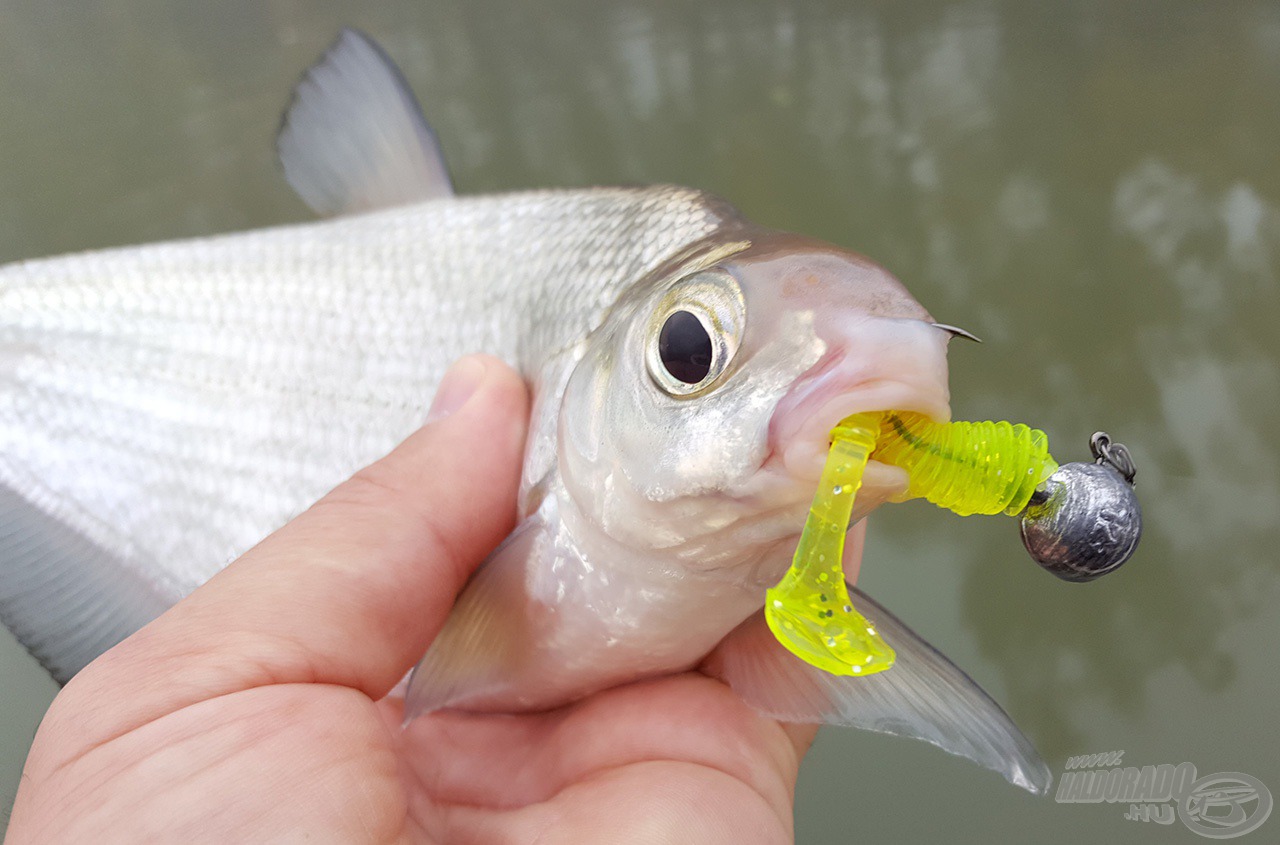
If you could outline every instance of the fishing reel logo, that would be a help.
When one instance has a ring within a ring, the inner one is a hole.
[[[1268,788],[1254,776],[1237,772],[1221,772],[1197,778],[1196,767],[1190,763],[1122,767],[1123,750],[1069,758],[1059,782],[1054,801],[1061,803],[1127,803],[1130,807],[1122,816],[1127,820],[1171,825],[1176,817],[1190,830],[1206,838],[1227,839],[1242,836],[1259,828],[1268,819],[1273,807],[1273,798]]]

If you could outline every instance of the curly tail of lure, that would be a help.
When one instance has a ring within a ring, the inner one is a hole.
[[[1060,468],[1049,453],[1044,432],[1005,422],[934,423],[917,414],[888,412],[853,415],[832,430],[832,445],[791,568],[766,597],[766,619],[777,640],[801,659],[835,675],[863,675],[892,667],[894,652],[851,604],[841,568],[844,537],[867,462],[870,458],[906,469],[910,480],[906,498],[923,498],[960,515],[1003,513],[1022,516],[1023,541],[1038,563],[1066,580],[1089,580],[1116,568],[1133,553],[1141,528],[1140,510],[1132,492],[1133,466],[1126,450],[1099,432],[1092,441],[1097,464],[1068,464]]]
[[[888,669],[894,662],[894,653],[869,622],[853,608],[843,576],[842,557],[845,536],[865,467],[880,435],[880,424],[876,415],[866,414],[846,418],[832,433],[832,445],[791,566],[780,583],[766,593],[766,620],[775,637],[790,651],[812,665],[836,675],[868,674]]]

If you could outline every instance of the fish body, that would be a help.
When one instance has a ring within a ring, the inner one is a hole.
[[[429,202],[357,216],[217,237],[24,262],[0,269],[0,340],[8,354],[0,429],[3,445],[0,479],[11,488],[77,504],[67,523],[85,534],[104,524],[130,538],[130,565],[167,559],[167,594],[179,598],[327,491],[338,480],[379,457],[421,424],[436,384],[451,361],[470,352],[489,351],[516,366],[533,382],[543,376],[547,359],[587,334],[618,291],[672,252],[713,232],[724,223],[703,194],[686,189],[662,188],[535,192]]]
[[[966,676],[866,595],[854,593],[900,656],[894,670],[869,678],[835,678],[797,661],[768,636],[761,613],[765,590],[786,571],[821,467],[829,427],[851,413],[896,409],[947,418],[946,334],[887,271],[835,246],[754,226],[724,202],[696,190],[669,186],[536,191],[474,197],[454,197],[434,138],[393,64],[366,38],[348,31],[301,82],[278,142],[286,175],[312,207],[334,219],[253,232],[25,262],[0,269],[0,617],[60,680],[152,618],[421,424],[434,388],[451,360],[477,350],[498,355],[521,371],[535,395],[518,508],[521,524],[473,577],[409,685],[410,714],[446,707],[505,711],[554,707],[609,685],[704,665],[766,714],[795,721],[825,721],[917,736],[985,764],[1031,790],[1048,789],[1048,770],[1002,710]],[[902,471],[870,462],[853,520],[906,489]]]

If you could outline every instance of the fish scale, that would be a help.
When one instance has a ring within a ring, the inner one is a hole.
[[[350,218],[233,235],[24,262],[0,270],[0,341],[8,390],[0,407],[0,452],[83,511],[72,527],[85,531],[84,519],[101,520],[137,539],[134,556],[181,561],[179,587],[187,592],[358,468],[382,455],[420,423],[437,382],[452,359],[474,351],[495,353],[532,378],[547,355],[584,338],[619,292],[680,248],[717,230],[723,215],[704,194],[689,188],[550,190],[430,203]],[[21,480],[0,468],[0,479],[22,494]]]

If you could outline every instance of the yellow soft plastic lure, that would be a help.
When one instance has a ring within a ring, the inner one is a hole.
[[[1025,509],[1038,485],[1057,469],[1043,432],[1007,422],[934,423],[919,414],[887,412],[850,415],[831,432],[832,445],[792,564],[780,583],[767,592],[765,612],[770,629],[786,648],[810,664],[836,675],[864,675],[889,669],[896,658],[892,649],[851,604],[842,569],[843,545],[856,494],[869,458],[907,470],[910,480],[906,498],[922,498],[961,515],[1006,513],[1014,516]]]

